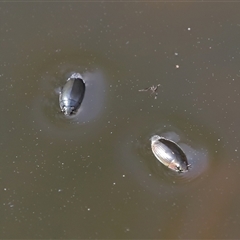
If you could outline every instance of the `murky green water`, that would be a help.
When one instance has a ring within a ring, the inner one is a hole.
[[[239,207],[240,194],[238,188],[240,177],[239,149],[240,53],[240,30],[239,3],[166,3],[135,2],[29,3],[1,3],[1,48],[0,65],[1,94],[0,181],[1,188],[0,207],[0,238],[102,238],[136,238],[185,238],[239,238]],[[186,153],[191,166],[189,173],[179,175],[171,171],[158,162],[151,152],[150,137],[155,134],[162,135],[179,143]],[[63,85],[71,72],[79,72],[84,75],[87,86],[86,96],[76,118],[66,119],[60,111],[58,97],[59,88]],[[149,93],[138,90],[160,84],[157,100]]]

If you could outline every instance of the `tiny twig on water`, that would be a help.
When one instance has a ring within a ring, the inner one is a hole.
[[[138,90],[141,91],[151,91],[151,94],[150,95],[154,94],[155,95],[155,99],[157,99],[158,93],[157,94],[158,87],[161,85],[159,84],[155,86],[154,85],[150,87],[143,89]]]

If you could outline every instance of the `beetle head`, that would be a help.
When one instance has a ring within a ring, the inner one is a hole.
[[[173,170],[180,173],[187,172],[189,169],[189,165],[185,164],[185,162],[181,163],[173,161],[168,167]]]
[[[62,112],[63,112],[65,116],[70,116],[75,113],[74,108],[73,107],[69,107],[65,106],[62,108]]]

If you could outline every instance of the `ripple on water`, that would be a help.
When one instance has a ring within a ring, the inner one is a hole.
[[[59,136],[72,138],[81,136],[82,135],[91,135],[91,133],[96,132],[95,126],[99,123],[101,117],[106,107],[106,99],[107,89],[106,78],[102,70],[96,67],[89,70],[74,64],[61,64],[53,66],[41,76],[38,92],[33,102],[32,118],[34,123],[36,122],[43,133],[58,138]],[[84,98],[77,114],[71,117],[66,117],[61,111],[59,105],[59,92],[73,72],[78,72],[82,75],[86,85],[86,90]]]
[[[211,167],[212,157],[212,152],[214,151],[209,150],[211,143],[204,143],[205,141],[199,136],[196,137],[196,131],[195,133],[191,130],[185,134],[172,124],[167,125],[164,123],[161,125],[150,126],[144,129],[138,126],[132,126],[124,131],[119,139],[116,150],[116,158],[118,166],[120,165],[124,169],[144,187],[151,191],[158,194],[161,192],[166,194],[180,191],[182,187],[191,182],[201,178],[204,174]],[[184,173],[178,173],[169,169],[156,159],[152,152],[150,138],[156,134],[174,141],[180,145],[187,157],[189,164],[191,164],[189,172]]]

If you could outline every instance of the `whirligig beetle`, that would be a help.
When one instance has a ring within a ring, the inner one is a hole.
[[[189,166],[187,158],[180,146],[171,140],[165,138],[157,135],[155,135],[150,138],[152,151],[156,158],[163,164],[172,170],[176,171],[177,172],[186,172],[189,170]]]
[[[59,96],[59,104],[62,112],[67,116],[71,116],[75,114],[79,108],[83,100],[86,88],[85,83],[80,73],[73,73],[67,80],[66,84],[64,86],[61,90]]]

